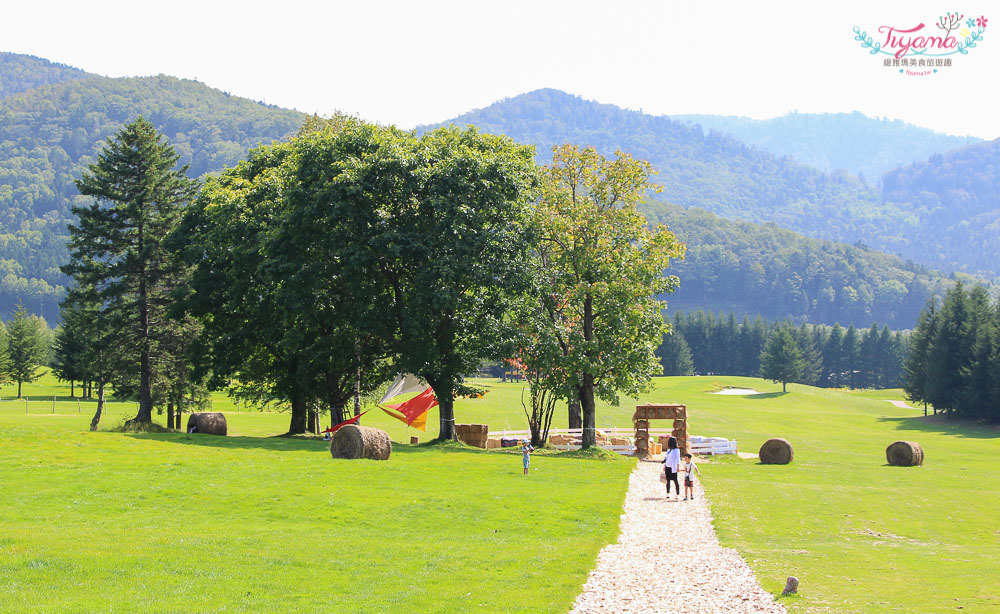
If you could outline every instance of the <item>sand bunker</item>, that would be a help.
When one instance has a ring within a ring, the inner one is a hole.
[[[753,389],[745,388],[725,388],[725,389],[715,392],[712,394],[725,395],[751,395],[762,394],[758,391]]]

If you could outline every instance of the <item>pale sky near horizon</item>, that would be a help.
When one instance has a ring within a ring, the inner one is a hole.
[[[1000,15],[985,2],[946,5],[925,0],[892,1],[780,2],[621,0],[617,2],[510,0],[504,3],[465,1],[392,2],[386,1],[309,3],[301,0],[225,2],[179,0],[169,3],[111,1],[37,2],[5,7],[0,24],[0,51],[32,54],[107,76],[169,75],[193,79],[237,95],[311,113],[329,114],[337,110],[405,128],[441,121],[504,98],[547,86],[587,98],[657,115],[694,113],[740,115],[762,119],[786,114],[860,111],[870,116],[899,119],[945,133],[1000,138],[1000,123],[992,88],[1000,68]],[[926,34],[946,9],[990,20],[977,47],[954,57],[953,65],[929,76],[905,76],[862,49],[851,31],[855,25],[879,39],[878,26],[910,28],[924,22]]]

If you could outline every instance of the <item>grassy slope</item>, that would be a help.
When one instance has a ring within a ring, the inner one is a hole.
[[[255,437],[279,432],[288,425],[285,413],[229,413],[231,438],[218,440],[180,434],[133,436],[85,433],[88,411],[24,415],[22,405],[0,402],[0,479],[6,495],[0,501],[0,609],[74,610],[95,606],[120,611],[134,603],[155,611],[189,607],[192,599],[204,610],[357,609],[465,610],[470,609],[561,611],[573,599],[600,544],[613,540],[629,463],[582,462],[553,456],[536,459],[537,473],[525,481],[515,456],[421,446],[398,446],[390,463],[330,463],[319,442]],[[902,398],[898,391],[848,393],[792,385],[784,396],[779,386],[746,377],[663,378],[644,400],[687,402],[694,434],[736,437],[742,450],[753,451],[769,436],[786,436],[796,447],[795,463],[785,467],[762,466],[753,461],[722,459],[702,467],[721,541],[745,554],[767,590],[778,594],[788,574],[802,579],[801,596],[784,599],[791,611],[983,611],[1000,609],[997,515],[994,503],[1000,480],[992,465],[1000,446],[1000,430],[923,421],[917,411],[895,408],[884,399]],[[492,384],[486,398],[457,402],[458,420],[490,423],[492,428],[523,428],[518,385]],[[918,439],[928,455],[924,467],[904,469],[885,467],[884,447],[896,439]],[[600,406],[598,424],[629,425],[630,400],[618,409]],[[412,431],[377,411],[366,416],[367,423],[387,427],[396,440],[406,439]],[[707,394],[723,385],[750,385],[766,394],[743,398]],[[32,392],[51,398],[51,382]],[[562,409],[555,423],[566,424]]]

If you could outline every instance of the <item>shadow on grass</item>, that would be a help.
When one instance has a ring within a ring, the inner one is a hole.
[[[256,437],[250,436],[220,436],[196,433],[191,434],[174,431],[164,432],[122,433],[128,437],[185,445],[220,448],[269,450],[281,452],[290,451],[316,451],[329,454],[330,441],[317,437],[280,435]],[[487,451],[470,447],[454,442],[432,442],[415,445],[393,442],[392,454],[416,454],[429,452],[478,454]]]
[[[761,400],[775,398],[784,396],[788,394],[787,392],[772,392],[768,393],[761,393],[749,395],[745,395],[740,398],[750,400]]]
[[[128,437],[185,445],[237,449],[258,449],[278,451],[298,451],[309,450],[326,452],[329,448],[329,442],[316,438],[312,439],[301,437],[275,436],[265,437],[237,436],[219,436],[195,433],[190,434],[177,432],[167,433],[123,433]]]
[[[988,439],[1000,437],[1000,426],[994,425],[987,425],[956,419],[947,420],[943,415],[932,416],[884,417],[877,418],[880,422],[893,425],[897,430],[912,431],[952,435],[965,438]]]
[[[316,451],[329,454],[330,441],[315,437],[279,435],[264,437],[238,436],[219,436],[195,433],[190,434],[172,431],[168,432],[122,433],[128,437],[185,445],[235,449],[248,449],[269,450],[278,452],[297,451]],[[452,441],[441,442],[434,441],[418,444],[410,444],[393,442],[392,453],[404,455],[434,453],[457,454],[498,454],[521,455],[520,448],[508,448],[501,450],[487,450],[473,447]],[[578,451],[546,453],[539,455],[547,459],[590,460],[603,460],[607,462],[613,462],[626,458],[603,450],[599,452],[592,451],[584,453]]]

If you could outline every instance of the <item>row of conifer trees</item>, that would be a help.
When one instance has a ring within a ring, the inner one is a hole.
[[[939,306],[931,301],[924,310],[912,335],[910,352],[905,362],[903,387],[910,399],[951,415],[991,421],[1000,420],[1000,302],[991,300],[987,290],[980,286],[967,289],[959,283],[949,291]]]
[[[658,352],[666,375],[713,374],[740,375],[754,377],[767,376],[764,371],[774,372],[776,366],[781,366],[791,381],[824,387],[885,388],[899,387],[907,342],[905,334],[874,325],[868,329],[807,324],[796,325],[788,321],[765,322],[762,318],[736,320],[735,314],[719,315],[699,311],[674,314],[672,334],[666,335]],[[765,352],[768,342],[777,331],[786,331],[792,345],[785,354]],[[772,360],[797,363],[790,365],[764,365],[761,360],[770,356]]]

